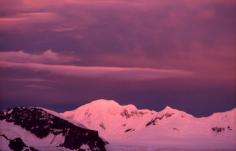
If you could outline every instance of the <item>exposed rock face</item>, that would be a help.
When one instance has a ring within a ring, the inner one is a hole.
[[[10,149],[14,151],[39,151],[33,147],[30,147],[25,144],[22,139],[18,137],[13,139],[9,139],[8,137],[4,135],[0,135],[0,137],[2,137],[7,141],[8,141],[9,150]]]
[[[91,151],[105,151],[105,142],[98,136],[98,132],[84,128],[79,127],[61,118],[49,113],[44,110],[40,108],[31,107],[27,108],[23,107],[16,107],[14,108],[9,110],[5,112],[0,112],[0,120],[5,120],[8,122],[13,123],[25,129],[38,137],[42,139],[50,134],[57,135],[62,134],[65,138],[63,143],[58,145],[70,149],[80,149],[80,148],[83,144],[87,144],[89,147]]]
[[[156,120],[159,118],[155,117],[157,118],[152,119],[145,125],[146,127],[152,125],[156,125]]]
[[[23,142],[21,138],[16,138],[12,140],[10,140],[9,146],[12,150],[17,151],[22,151],[24,147],[26,147],[25,143]]]
[[[126,109],[124,109],[120,114],[121,116],[126,118],[126,119],[130,118],[134,116],[140,116],[144,115],[144,113],[140,111],[139,112],[137,111],[129,111]]]
[[[232,128],[229,126],[226,127],[228,128],[222,127],[218,127],[216,126],[211,128],[213,132],[214,132],[218,134],[227,130],[230,131],[232,131]]]

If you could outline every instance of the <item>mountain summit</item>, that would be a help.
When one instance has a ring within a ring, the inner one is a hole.
[[[77,121],[81,123],[94,130],[98,130],[101,135],[106,138],[109,137],[114,137],[124,135],[131,132],[138,131],[142,129],[151,125],[156,125],[159,120],[171,117],[173,115],[181,114],[190,117],[192,116],[186,113],[179,111],[168,106],[166,108],[159,112],[154,111],[146,109],[139,109],[134,105],[131,104],[127,105],[121,105],[115,101],[111,100],[99,99],[87,104],[81,106],[74,110],[62,113],[63,116],[74,121]]]
[[[131,128],[133,132],[133,130],[138,129],[142,127],[141,125],[145,124],[146,120],[150,119],[150,117],[157,113],[156,112],[148,110],[138,110],[136,106],[129,104],[131,105],[121,105],[116,102],[112,100],[108,100],[100,99],[101,100],[96,100],[82,106],[74,110],[62,113],[62,115],[69,119],[76,121],[80,121],[81,122],[92,129],[97,130],[99,130],[99,133],[103,135],[106,139],[106,137],[117,135],[116,136],[124,134],[124,132],[128,132]]]
[[[74,110],[61,113],[64,117],[78,122],[93,130],[97,130],[99,134],[110,142],[122,142],[122,145],[141,144],[151,146],[157,146],[161,147],[166,145],[170,146],[174,144],[174,148],[198,145],[207,148],[222,148],[223,146],[227,146],[226,148],[236,148],[236,143],[232,140],[236,140],[236,119],[235,121],[236,109],[226,112],[213,114],[212,116],[207,117],[197,118],[183,111],[178,110],[168,106],[160,111],[156,111],[145,109],[139,109],[134,105],[121,105],[113,100],[108,100],[100,99],[81,106]]]
[[[117,102],[113,100],[99,99],[100,100],[95,100],[89,103],[79,107],[73,111],[77,112],[76,111],[76,110],[87,109],[93,110],[94,111],[98,110],[109,111],[115,109],[113,110],[124,108],[128,110],[137,110],[137,107],[136,106],[131,104],[127,105],[121,105]]]

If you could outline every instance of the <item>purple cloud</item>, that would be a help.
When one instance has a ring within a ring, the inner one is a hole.
[[[236,0],[199,0],[195,1],[183,0],[103,0],[1,0],[0,5],[0,51],[0,66],[1,98],[7,103],[15,100],[19,101],[44,100],[49,103],[56,99],[68,104],[67,100],[74,102],[88,101],[92,99],[105,97],[120,100],[139,100],[143,105],[151,103],[142,100],[153,100],[152,105],[170,105],[171,103],[196,108],[200,111],[204,108],[222,108],[228,106],[235,106],[236,56],[235,48],[236,22],[235,18]],[[41,52],[51,48],[51,52]],[[22,51],[9,51],[11,50],[24,50]],[[45,86],[53,89],[43,88]]]
[[[86,66],[64,65],[58,65],[34,63],[19,63],[13,62],[1,61],[0,63],[0,67],[2,68],[15,69],[21,69],[35,71],[41,71],[46,72],[50,74],[67,76],[82,78],[100,78],[109,79],[140,80],[149,80],[160,79],[177,78],[181,78],[190,77],[194,75],[194,73],[190,71],[181,70],[173,69],[162,69],[146,68],[142,68],[136,67],[138,68],[120,67],[108,67],[90,66]]]
[[[76,62],[80,60],[79,57],[75,56],[72,56],[60,54],[50,49],[38,54],[36,54],[28,53],[22,50],[18,51],[4,51],[0,52],[0,61],[5,61],[23,63],[27,62],[34,63],[39,63],[62,64],[67,63]]]

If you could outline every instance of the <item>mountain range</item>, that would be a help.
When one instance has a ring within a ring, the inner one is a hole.
[[[132,146],[139,146],[138,148],[144,148],[141,150],[154,150],[157,148],[176,148],[180,149],[184,148],[223,149],[231,149],[236,150],[236,108],[226,112],[219,113],[215,113],[207,117],[198,118],[185,112],[167,106],[161,111],[156,111],[145,109],[137,109],[137,107],[131,104],[129,105],[120,105],[115,101],[102,99],[91,102],[85,105],[81,106],[74,110],[61,113],[64,117],[80,123],[91,129],[98,131],[100,136],[101,136],[110,142],[112,150],[122,150],[122,146],[131,146],[131,148],[137,148]]]
[[[14,142],[23,143],[22,150],[44,150],[55,151],[59,150],[68,151],[72,150],[87,151],[149,151],[196,150],[236,150],[236,108],[229,111],[219,113],[215,113],[207,117],[202,117],[198,118],[183,111],[172,108],[168,106],[161,111],[157,111],[146,109],[139,109],[134,105],[121,105],[113,100],[100,99],[81,106],[73,110],[60,113],[43,108],[35,107],[18,107],[2,111],[0,115],[0,138],[1,142],[0,146],[0,150],[5,151],[10,150],[14,150]]]

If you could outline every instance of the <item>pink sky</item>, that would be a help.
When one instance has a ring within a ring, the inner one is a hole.
[[[69,105],[76,104],[99,98],[116,99],[122,102],[137,101],[140,106],[152,106],[156,108],[166,105],[179,106],[191,110],[195,113],[202,110],[202,107],[216,104],[212,110],[224,110],[235,106],[236,74],[236,22],[235,18],[236,2],[232,0],[200,0],[196,1],[180,0],[175,1],[143,0],[97,0],[93,1],[83,0],[37,0],[33,1],[27,0],[1,0],[0,5],[0,85],[1,98],[4,106],[8,106],[15,103],[20,104],[34,104],[35,97],[42,101],[43,105],[50,105],[61,109],[63,106],[54,105],[56,98]],[[141,100],[149,100],[149,104]]]

